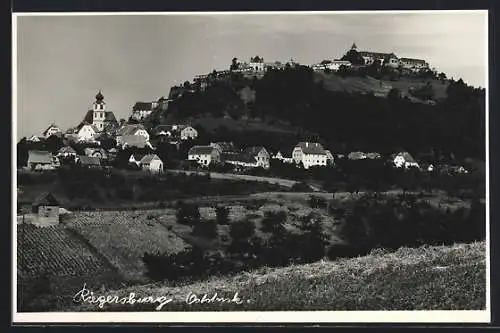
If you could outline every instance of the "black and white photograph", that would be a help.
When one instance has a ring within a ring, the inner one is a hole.
[[[13,13],[13,183],[12,194],[17,214],[13,226],[13,321],[26,322],[459,322],[485,323],[490,321],[488,93],[488,10],[432,11],[268,12],[163,12]]]

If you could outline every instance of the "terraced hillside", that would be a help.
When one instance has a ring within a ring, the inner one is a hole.
[[[68,223],[68,227],[80,235],[101,253],[120,273],[127,281],[132,282],[146,281],[144,265],[142,259],[145,252],[154,253],[173,253],[183,250],[188,244],[160,224],[149,218],[144,212],[109,211],[107,212],[84,212],[74,213]]]

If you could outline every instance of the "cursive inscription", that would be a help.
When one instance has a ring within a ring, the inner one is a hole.
[[[219,296],[217,292],[210,296],[206,293],[201,296],[201,297],[195,293],[189,292],[186,298],[186,304],[197,304],[214,303],[218,302],[219,303],[228,303],[243,304],[244,302],[239,296],[237,291],[232,298],[223,297]],[[247,299],[247,303],[251,302]]]
[[[159,296],[146,296],[140,297],[131,291],[127,296],[111,295],[100,295],[87,288],[86,283],[73,297],[73,302],[80,303],[94,304],[102,309],[106,305],[120,304],[124,305],[127,304],[131,305],[138,304],[151,304],[156,305],[155,310],[159,311],[167,304],[173,302],[174,298],[165,295]],[[215,303],[238,304],[251,303],[250,299],[245,300],[240,297],[238,291],[229,297],[224,297],[216,292],[212,293],[197,294],[190,291],[186,296],[182,295],[175,299],[179,302],[184,301],[187,305],[196,304],[208,304]]]
[[[97,304],[99,308],[103,308],[107,304],[152,304],[158,304],[155,309],[158,311],[162,309],[164,305],[165,305],[173,301],[173,299],[166,296],[156,296],[136,297],[136,294],[132,292],[127,296],[123,297],[116,295],[97,295],[92,291],[86,288],[86,284],[84,284],[82,289],[76,293],[73,299],[75,302],[79,302],[91,304]]]

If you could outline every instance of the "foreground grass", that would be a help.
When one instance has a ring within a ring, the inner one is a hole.
[[[248,273],[238,274],[232,277],[214,278],[206,281],[179,287],[170,287],[159,284],[132,287],[115,291],[95,292],[96,295],[117,295],[124,298],[133,292],[137,298],[167,296],[174,300],[163,306],[162,311],[229,311],[340,310],[478,310],[485,309],[486,279],[485,242],[469,244],[459,244],[448,247],[423,247],[415,249],[402,248],[392,253],[373,253],[364,257],[303,265],[294,265],[283,268],[264,268]],[[206,292],[210,298],[216,291],[219,297],[232,298],[237,291],[243,304],[214,302],[202,304],[187,304],[186,297],[190,293],[195,293],[201,298]],[[105,304],[102,311],[153,311],[158,304]],[[93,311],[100,310],[97,305],[84,303],[65,310],[70,311]]]

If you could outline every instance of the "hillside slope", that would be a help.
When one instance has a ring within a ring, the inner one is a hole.
[[[374,96],[386,97],[389,91],[393,88],[397,88],[402,92],[403,96],[407,96],[417,102],[423,102],[411,97],[409,91],[413,88],[418,88],[426,84],[429,80],[423,79],[406,77],[402,77],[398,80],[394,81],[386,80],[379,80],[370,76],[362,77],[349,76],[344,78],[335,74],[327,74],[320,72],[315,72],[315,81],[318,82],[323,80],[325,88],[332,91],[343,91],[351,93],[368,93],[373,92]],[[437,100],[446,98],[446,90],[448,86],[448,83],[436,80],[430,80],[432,86]]]
[[[105,295],[118,295],[123,298],[133,292],[139,297],[151,296],[155,297],[168,295],[174,300],[162,308],[163,311],[181,311],[248,310],[252,311],[273,310],[457,310],[485,309],[486,284],[485,259],[485,242],[468,244],[459,244],[448,247],[423,247],[415,249],[402,248],[393,253],[373,253],[364,257],[277,268],[265,268],[249,273],[241,273],[232,277],[214,278],[206,281],[179,287],[170,287],[159,284],[153,284],[106,292]],[[205,292],[212,296],[216,291],[219,297],[232,297],[237,291],[244,304],[234,304],[212,303],[187,305],[185,299],[190,292],[196,294],[201,298]],[[102,310],[109,311],[151,311],[158,305],[150,304],[134,305],[106,304]],[[81,304],[64,311],[92,311],[99,310],[96,304]]]

